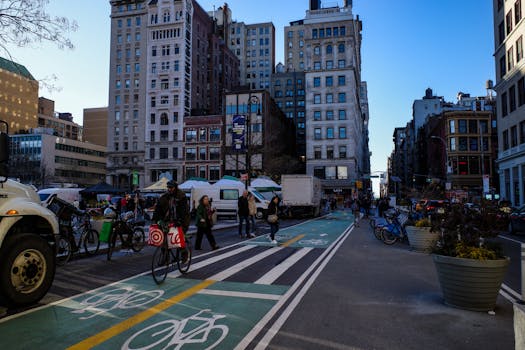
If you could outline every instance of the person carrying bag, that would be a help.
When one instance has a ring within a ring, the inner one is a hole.
[[[214,211],[211,207],[208,195],[203,195],[199,201],[199,204],[196,211],[196,217],[197,235],[195,245],[195,250],[201,250],[201,247],[203,236],[206,235],[207,239],[213,251],[219,249],[217,245],[215,239],[212,233],[212,229],[213,223],[212,216]]]

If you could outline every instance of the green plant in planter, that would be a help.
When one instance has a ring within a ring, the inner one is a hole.
[[[495,238],[499,233],[496,220],[498,209],[484,203],[479,209],[474,210],[466,208],[462,205],[458,204],[453,204],[448,213],[436,218],[433,230],[441,231],[441,237],[437,242],[432,253],[453,257],[483,260],[495,260],[504,258],[502,251],[500,246],[490,239]]]
[[[416,221],[414,225],[416,227],[432,227],[432,224],[430,219],[426,218],[422,218],[422,219]]]

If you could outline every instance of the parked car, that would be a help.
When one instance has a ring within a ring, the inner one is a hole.
[[[513,210],[509,217],[508,231],[512,234],[516,234],[518,232],[525,232],[525,206]]]

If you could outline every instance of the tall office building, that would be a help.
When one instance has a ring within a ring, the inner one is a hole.
[[[352,14],[352,1],[345,1],[343,7],[338,6],[323,8],[319,1],[312,1],[304,19],[292,22],[285,29],[285,55],[287,71],[304,71],[306,86],[306,172],[323,179],[323,185],[327,194],[335,192],[349,194],[355,183],[369,173],[369,158],[367,134],[368,120],[366,93],[366,85],[361,83],[361,34],[362,22]]]
[[[523,37],[525,33],[525,25],[523,19],[522,0],[510,1],[494,0],[494,21],[496,84],[494,88],[498,97],[497,120],[499,144],[499,151],[498,158],[500,181],[500,196],[505,199],[510,200],[515,207],[525,204],[525,98],[525,64],[523,46]]]
[[[246,85],[251,89],[263,89],[270,90],[270,86],[271,74],[275,72],[275,28],[272,22],[252,24],[246,24],[243,22],[233,22],[230,26],[229,45],[230,49],[235,53],[240,62],[240,81],[241,85]]]
[[[38,126],[37,109],[38,111],[38,92],[39,86],[38,82],[24,66],[0,57],[0,118],[8,123],[9,127],[9,133],[11,134],[22,131],[26,132]]]
[[[138,0],[111,0],[110,76],[109,82],[108,125],[107,154],[107,181],[115,186],[128,189],[132,186],[145,187],[144,174],[145,134],[144,130],[146,115],[146,75],[147,11],[147,2]]]

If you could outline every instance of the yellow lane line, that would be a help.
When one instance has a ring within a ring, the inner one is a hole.
[[[305,234],[303,234],[295,237],[280,245],[280,246],[285,247],[287,247],[296,242],[300,240],[305,237]]]
[[[210,280],[206,280],[193,287],[144,311],[121,322],[95,335],[85,339],[82,341],[68,348],[70,350],[90,349],[110,339],[159,313],[206,288],[215,283],[215,281]]]

